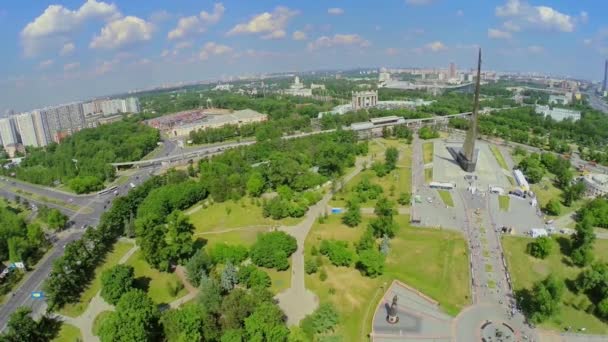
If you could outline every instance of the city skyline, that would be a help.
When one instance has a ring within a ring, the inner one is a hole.
[[[492,70],[552,73],[599,81],[603,79],[602,66],[608,52],[608,30],[593,13],[604,13],[608,5],[600,3],[573,4],[566,1],[548,1],[495,0],[480,4],[472,1],[393,1],[372,8],[370,4],[339,1],[308,4],[273,1],[260,4],[231,1],[213,2],[176,1],[170,4],[158,1],[135,4],[124,1],[68,0],[57,3],[49,1],[9,3],[0,6],[0,22],[5,43],[4,62],[0,70],[0,110],[14,109],[19,111],[169,83],[197,81],[253,73],[360,67],[446,66],[452,61],[460,69],[471,68],[476,46],[483,46],[487,54],[487,68]]]

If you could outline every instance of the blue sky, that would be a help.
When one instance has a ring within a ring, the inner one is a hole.
[[[0,7],[0,31],[2,62],[0,66],[0,110],[13,109],[18,111],[171,82],[192,81],[249,73],[377,66],[403,66],[442,67],[453,61],[461,68],[469,68],[475,60],[475,46],[484,48],[484,67],[503,71],[537,71],[599,80],[602,74],[603,59],[608,58],[608,2],[595,0],[380,0],[327,0],[319,1],[224,0],[220,2],[196,0],[20,0],[1,2]]]

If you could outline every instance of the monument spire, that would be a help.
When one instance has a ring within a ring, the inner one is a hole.
[[[467,160],[472,161],[474,160],[475,148],[475,142],[477,138],[477,133],[478,127],[477,123],[478,121],[479,99],[480,88],[481,70],[482,55],[481,54],[481,49],[480,47],[478,58],[477,75],[474,100],[474,106],[470,122],[470,126],[468,131],[466,137],[464,144],[463,149],[464,154]]]
[[[481,54],[481,49],[480,47],[478,58],[477,75],[474,100],[474,104],[469,126],[464,143],[462,148],[458,147],[448,147],[448,149],[453,156],[464,171],[469,172],[474,172],[476,167],[478,150],[475,147],[478,131],[479,97],[480,92],[481,66],[482,59]]]

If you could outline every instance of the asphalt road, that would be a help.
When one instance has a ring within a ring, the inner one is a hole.
[[[587,95],[589,100],[589,104],[595,109],[603,112],[604,113],[608,114],[608,103],[597,95],[595,92],[595,88],[585,94]]]

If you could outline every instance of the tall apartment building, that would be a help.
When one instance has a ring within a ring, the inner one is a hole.
[[[608,91],[608,60],[606,60],[605,63],[605,67],[603,83],[603,91]]]
[[[0,137],[2,141],[3,146],[14,145],[18,143],[17,135],[12,118],[2,118],[0,121]]]
[[[16,128],[19,137],[20,142],[25,146],[33,146],[37,147],[40,146],[38,142],[36,131],[32,115],[31,113],[24,113],[13,116]]]
[[[51,140],[47,137],[48,127],[47,119],[45,115],[42,115],[42,112],[39,110],[35,110],[31,112],[31,113],[34,126],[36,134],[36,138],[39,146],[46,146]]]

